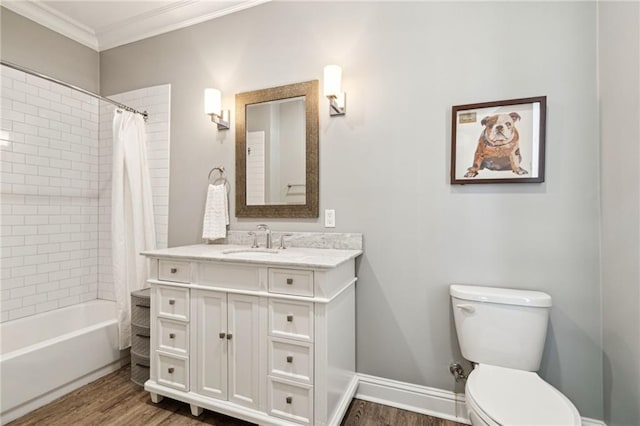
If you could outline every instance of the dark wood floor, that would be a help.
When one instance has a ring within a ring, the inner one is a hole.
[[[44,425],[51,426],[90,425],[129,425],[133,426],[144,425],[197,425],[248,426],[252,424],[206,410],[198,418],[191,416],[189,405],[166,398],[160,404],[153,404],[147,392],[129,380],[130,368],[125,367],[77,390],[7,425],[10,426]],[[343,426],[367,425],[438,426],[464,426],[457,423],[369,402],[354,399],[342,423]]]

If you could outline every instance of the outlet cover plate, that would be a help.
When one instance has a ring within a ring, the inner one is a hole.
[[[335,226],[335,221],[336,217],[334,209],[325,209],[325,228],[334,228]]]

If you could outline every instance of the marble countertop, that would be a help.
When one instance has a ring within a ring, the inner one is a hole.
[[[246,246],[223,244],[199,244],[146,251],[140,254],[148,257],[179,260],[196,260],[259,264],[270,266],[293,267],[301,267],[319,269],[330,269],[361,255],[363,250],[345,249],[326,249],[293,247],[282,250],[273,249],[267,250],[263,248],[253,249]]]

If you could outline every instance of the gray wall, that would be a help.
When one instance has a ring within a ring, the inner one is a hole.
[[[96,93],[100,93],[99,62],[100,58],[97,52],[85,46],[17,14],[5,8],[0,8],[0,55],[2,59],[50,76]]]
[[[460,357],[451,317],[448,292],[449,283],[468,283],[539,289],[551,293],[554,303],[541,375],[571,398],[585,417],[602,418],[602,367],[599,268],[598,114],[596,92],[596,4],[588,2],[493,3],[425,2],[393,3],[273,2],[195,26],[102,52],[101,57],[101,86],[105,94],[163,83],[172,83],[171,163],[169,245],[199,243],[207,172],[222,163],[234,177],[234,131],[217,132],[202,109],[204,87],[220,87],[224,106],[234,111],[234,93],[320,78],[324,64],[337,63],[343,67],[343,86],[349,97],[346,117],[329,118],[327,99],[320,99],[320,209],[336,208],[337,226],[333,231],[365,233],[365,253],[358,266],[357,309],[357,365],[360,372],[445,389],[455,389],[447,365]],[[450,110],[452,105],[542,95],[548,96],[547,167],[545,184],[451,186],[448,182],[450,155]],[[323,231],[319,220],[268,220],[274,230]],[[232,219],[232,229],[253,229],[259,221]]]
[[[604,369],[604,417],[608,426],[640,425],[640,185],[640,2],[601,2],[598,7],[599,19],[599,82],[601,122],[600,127],[601,142],[602,240],[602,290]]]

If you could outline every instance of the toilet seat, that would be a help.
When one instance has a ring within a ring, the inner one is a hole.
[[[468,408],[488,425],[519,426],[581,426],[581,420],[577,409],[564,395],[533,372],[480,364],[469,375],[465,389]]]

